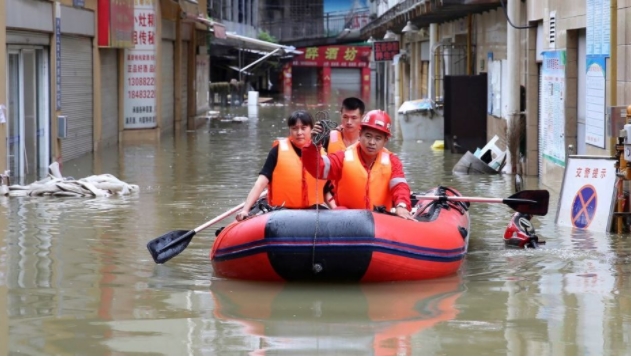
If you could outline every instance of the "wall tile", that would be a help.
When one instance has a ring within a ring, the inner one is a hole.
[[[617,39],[618,44],[625,44],[627,43],[626,36],[626,23],[627,23],[625,14],[625,10],[618,10],[617,13]]]
[[[615,78],[619,81],[625,81],[626,79],[627,67],[626,69],[627,49],[628,45],[619,45],[617,48],[617,78]]]
[[[621,105],[625,105],[626,101],[625,96],[625,82],[621,81],[617,81],[617,96],[615,105],[617,106]]]

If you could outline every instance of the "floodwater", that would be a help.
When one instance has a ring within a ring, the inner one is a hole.
[[[0,354],[19,355],[376,355],[631,355],[631,238],[624,236],[580,232],[554,225],[558,192],[552,189],[549,215],[534,220],[538,233],[548,243],[539,250],[512,250],[504,248],[502,235],[513,211],[501,204],[471,204],[472,234],[468,256],[459,275],[432,281],[377,284],[324,285],[259,283],[223,280],[214,277],[207,257],[217,229],[230,219],[197,235],[187,250],[163,266],[155,265],[145,247],[147,241],[175,229],[192,229],[243,201],[267,155],[272,139],[286,133],[285,119],[291,107],[259,107],[258,118],[244,123],[214,121],[196,131],[166,136],[157,144],[141,144],[110,148],[96,154],[65,163],[62,174],[77,178],[108,172],[127,182],[140,185],[140,195],[120,198],[78,199],[0,197]],[[506,197],[513,193],[512,176],[455,176],[450,171],[460,156],[431,149],[428,142],[391,142],[388,147],[400,155],[414,191],[421,191],[439,184],[456,187],[466,196]],[[537,179],[527,178],[525,189],[539,188]],[[232,109],[232,115],[246,114],[246,108]],[[311,111],[336,108],[309,106]]]

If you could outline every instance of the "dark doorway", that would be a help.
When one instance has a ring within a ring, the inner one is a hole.
[[[482,147],[486,144],[487,124],[487,73],[482,74],[469,76],[465,75],[445,76],[444,81],[444,90],[445,98],[444,102],[445,138],[446,149],[463,153],[467,151],[475,152],[477,147]]]

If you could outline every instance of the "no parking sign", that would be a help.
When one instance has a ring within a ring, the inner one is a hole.
[[[611,227],[611,217],[615,202],[617,176],[615,166],[616,160],[610,157],[592,156],[581,156],[575,155],[568,157],[565,170],[560,199],[557,212],[556,221],[558,225],[572,227],[583,230],[603,232],[608,232]]]

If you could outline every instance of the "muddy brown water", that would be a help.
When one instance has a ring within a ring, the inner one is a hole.
[[[192,229],[243,201],[264,161],[273,139],[286,133],[285,118],[291,109],[304,107],[296,102],[288,106],[259,107],[258,117],[242,123],[214,121],[196,131],[164,136],[159,143],[118,146],[64,164],[63,174],[80,177],[108,172],[127,182],[139,184],[142,192],[135,196],[98,199],[0,198],[0,354],[21,355],[202,355],[376,355],[533,355],[631,355],[631,239],[627,236],[587,233],[554,226],[557,194],[553,189],[549,216],[533,220],[538,232],[548,243],[540,250],[513,250],[504,248],[502,236],[512,212],[502,204],[471,204],[472,234],[467,258],[459,275],[432,281],[373,284],[275,284],[231,281],[213,277],[208,257],[217,225],[197,235],[187,250],[167,264],[156,267],[144,246],[147,241],[173,229]],[[392,142],[388,146],[400,156],[413,189],[419,191],[440,184],[456,187],[466,196],[506,197],[513,193],[512,176],[456,176],[450,172],[460,155],[430,149],[431,142]],[[537,179],[526,178],[526,188],[539,188]],[[234,115],[248,114],[245,107],[229,110]],[[335,107],[308,107],[313,111]]]

